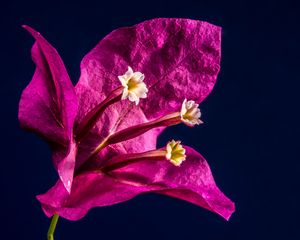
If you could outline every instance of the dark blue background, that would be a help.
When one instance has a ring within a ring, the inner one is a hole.
[[[30,1],[7,1],[1,4],[1,49],[0,54],[1,138],[1,239],[44,239],[50,221],[45,217],[35,196],[46,191],[58,177],[52,166],[50,152],[46,144],[36,136],[20,130],[17,118],[18,102],[22,91],[32,77],[34,66],[30,58],[30,49],[33,43],[32,37],[21,28],[21,24],[31,25],[41,32],[59,51],[75,84],[79,77],[79,63],[83,56],[103,37],[115,28],[132,25],[153,17],[181,17],[205,20],[223,27],[222,58],[222,68],[215,88],[212,93],[201,105],[205,124],[188,132],[185,126],[170,127],[160,138],[160,144],[164,144],[170,137],[180,138],[185,144],[193,146],[207,158],[219,186],[236,204],[236,212],[229,222],[214,214],[183,201],[155,195],[144,195],[127,202],[110,207],[93,209],[83,220],[72,222],[61,219],[56,232],[56,239],[136,239],[140,240],[167,239],[199,239],[204,240],[219,239],[300,239],[299,225],[299,172],[299,93],[300,43],[299,20],[300,8],[296,1],[218,1],[132,1],[85,1],[80,2]]]

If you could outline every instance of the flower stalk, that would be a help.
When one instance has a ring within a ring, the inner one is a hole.
[[[57,223],[59,218],[59,215],[58,214],[54,214],[51,221],[48,232],[47,233],[47,239],[50,240],[54,240],[54,232],[56,228]]]
[[[133,126],[114,133],[114,134],[110,135],[103,140],[97,147],[92,154],[92,156],[93,156],[97,155],[100,151],[108,145],[113,144],[120,142],[122,142],[136,137],[154,128],[166,126],[170,126],[179,124],[181,121],[180,116],[180,112],[176,112],[167,115],[156,120],[151,121]]]
[[[111,159],[109,164],[97,170],[99,170],[103,172],[108,172],[127,166],[130,164],[141,161],[146,160],[151,160],[151,159],[156,161],[165,160],[165,155],[167,154],[166,150],[162,149],[158,149],[160,150],[151,150],[143,153],[127,154],[122,155]]]
[[[93,128],[98,119],[99,119],[106,108],[110,105],[121,100],[121,96],[123,88],[124,87],[119,87],[110,93],[110,95],[103,101],[95,107],[90,111],[76,128],[75,133],[75,137],[77,141],[79,141],[87,134],[89,130]]]

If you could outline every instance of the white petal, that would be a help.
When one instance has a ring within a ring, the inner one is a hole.
[[[134,73],[131,67],[129,65],[128,68],[127,72],[123,75],[126,79],[127,80],[128,80],[132,77]]]
[[[136,82],[142,82],[144,79],[144,74],[143,74],[140,72],[134,72],[132,77],[134,78]]]
[[[128,79],[127,81],[124,77],[124,75],[122,76],[118,76],[118,78],[120,81],[122,86],[125,87],[127,86]]]
[[[186,112],[187,111],[186,107],[186,103],[187,99],[184,99],[183,104],[182,102],[181,112],[181,116],[183,116]]]
[[[128,95],[128,99],[132,102],[138,101],[137,100],[138,98],[135,93],[131,92],[129,92]]]

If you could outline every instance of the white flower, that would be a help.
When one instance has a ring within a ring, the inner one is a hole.
[[[165,157],[173,164],[176,166],[180,166],[182,162],[186,160],[185,150],[181,144],[181,143],[182,142],[173,140],[169,142],[168,143],[166,147],[166,153]]]
[[[140,98],[146,98],[148,90],[146,84],[143,82],[144,78],[144,74],[140,72],[133,72],[132,68],[128,66],[128,68],[127,72],[123,75],[118,77],[121,83],[124,88],[122,94],[122,100],[128,98],[131,102],[135,102],[137,106],[138,105]]]
[[[198,125],[202,123],[204,123],[200,120],[201,114],[199,107],[198,109],[199,104],[196,104],[195,101],[189,100],[191,101],[187,101],[187,99],[185,99],[182,104],[181,110],[180,114],[182,122],[191,127],[197,124]]]

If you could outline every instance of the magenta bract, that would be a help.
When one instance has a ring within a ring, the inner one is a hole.
[[[139,161],[123,162],[124,156],[128,157],[155,149],[157,137],[166,126],[177,124],[177,121],[155,121],[179,110],[184,99],[192,99],[199,103],[210,93],[215,83],[220,67],[220,54],[221,28],[205,22],[185,19],[153,19],[134,26],[117,29],[101,40],[93,50],[84,57],[81,63],[81,75],[78,84],[73,87],[63,63],[56,50],[37,32],[27,26],[24,27],[32,34],[36,41],[32,49],[32,57],[37,66],[32,80],[22,94],[19,109],[19,119],[23,127],[37,133],[45,139],[52,148],[54,164],[61,179],[46,193],[38,197],[47,216],[51,216],[56,213],[67,219],[77,220],[83,217],[92,207],[112,205],[128,200],[141,193],[154,192],[185,200],[214,212],[228,219],[234,210],[234,204],[217,188],[208,165],[204,158],[193,149],[186,147],[186,159],[179,168],[167,162],[145,157]],[[123,75],[129,66],[145,75],[144,81],[148,88],[148,96],[137,105],[127,100],[121,100],[119,75]],[[119,161],[119,168],[106,168],[112,161]],[[116,136],[109,140],[108,136]]]

